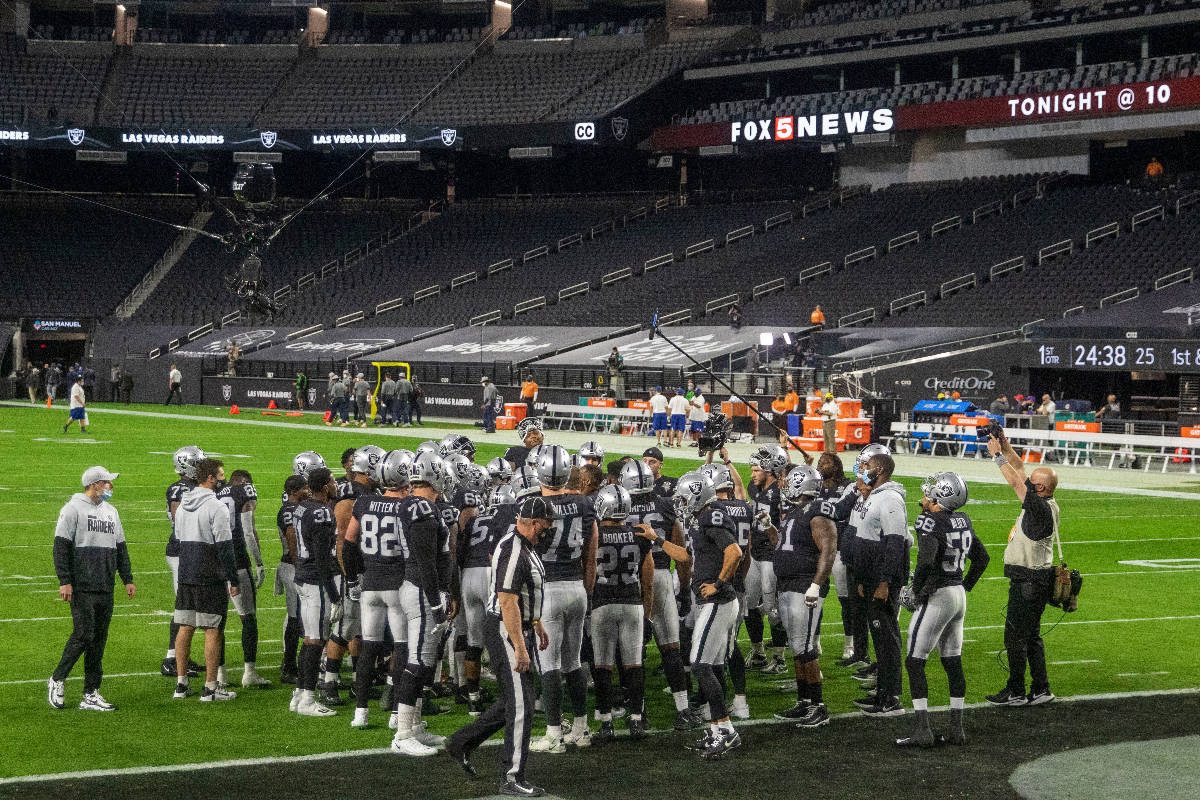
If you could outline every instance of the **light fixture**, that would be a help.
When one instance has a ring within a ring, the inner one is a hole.
[[[792,340],[788,332],[784,332],[783,335],[784,342],[788,345],[792,345]]]
[[[761,332],[759,336],[759,344],[763,346],[769,347],[774,344],[774,335],[770,332]]]

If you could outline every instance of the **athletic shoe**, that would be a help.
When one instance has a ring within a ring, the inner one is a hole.
[[[786,663],[783,658],[775,658],[760,670],[761,674],[768,675],[787,674],[788,670]]]
[[[880,702],[875,705],[861,709],[866,716],[873,717],[892,717],[904,715],[905,711],[903,707],[899,702],[897,698],[880,698]]]
[[[391,730],[398,730],[398,714],[396,711],[392,711],[389,716],[388,727]]]
[[[390,746],[392,751],[398,754],[417,757],[423,757],[435,755],[438,749],[422,744],[415,736],[409,735],[402,738],[397,735],[393,740]]]
[[[752,653],[745,663],[746,669],[757,670],[767,666],[768,662],[764,654]]]
[[[302,695],[302,690],[298,688],[293,690],[290,700],[289,707],[289,712],[296,712],[298,708]]]
[[[65,425],[62,428],[62,433],[65,434],[67,433],[68,427],[69,426]]]
[[[176,662],[174,658],[164,658],[161,664],[160,671],[161,675],[168,677],[177,677],[177,673]]]
[[[249,688],[253,687],[266,688],[270,686],[271,682],[261,676],[255,671],[245,671],[242,677],[241,684],[243,688]]]
[[[297,713],[302,716],[323,717],[335,716],[337,712],[329,708],[317,700],[305,697],[300,700],[297,706]]]
[[[852,701],[858,708],[863,709],[872,707],[878,704],[878,699],[879,699],[875,693],[872,693],[863,698],[856,699]]]
[[[869,661],[854,654],[853,654],[836,662],[836,666],[846,668],[853,668],[857,669],[869,666]]]
[[[1006,687],[998,693],[986,696],[986,700],[993,705],[1004,706],[1023,706],[1029,704],[1029,698],[1023,694],[1015,693]]]
[[[470,761],[470,754],[465,751],[456,741],[451,738],[447,741],[445,751],[448,756],[457,763],[464,772],[470,777],[477,777],[477,773]]]
[[[566,752],[566,748],[563,736],[552,737],[547,734],[534,740],[530,745],[530,752],[537,752],[555,754],[562,754]]]
[[[623,719],[629,712],[626,708],[617,706],[612,707],[611,715],[613,720]]]
[[[867,691],[871,691],[877,689],[877,677],[873,676],[860,680],[859,683],[860,688]]]
[[[193,660],[189,658],[187,669],[189,677],[195,677],[202,673],[206,670],[205,666],[199,664]]]
[[[592,746],[592,737],[590,729],[585,729],[577,734],[574,729],[566,731],[563,737],[565,744],[569,746],[573,745],[580,748]]]
[[[673,728],[677,731],[690,731],[704,723],[694,714],[691,709],[684,709],[676,712]]]
[[[811,705],[808,700],[797,701],[793,707],[783,711],[775,712],[773,716],[777,719],[783,720],[798,721],[804,718],[810,713]]]
[[[896,747],[910,747],[931,748],[935,746],[937,742],[933,735],[931,730],[927,728],[922,728],[917,730],[910,736],[895,740]]]
[[[741,720],[745,720],[750,718],[750,712],[746,698],[743,696],[735,696],[731,708],[731,717]]]
[[[523,781],[507,781],[500,785],[499,794],[522,797],[539,797],[544,795],[545,791],[541,788]]]
[[[177,683],[175,690],[173,694],[173,699],[185,699],[194,696],[195,692],[186,684],[181,684]]]
[[[592,738],[596,744],[603,744],[612,741],[615,735],[615,730],[612,720],[601,721],[599,729]]]
[[[350,724],[352,728],[366,728],[368,725],[368,717],[369,709],[360,707],[355,709],[353,718]]]
[[[730,731],[722,730],[718,735],[714,737],[709,746],[701,754],[704,759],[715,759],[720,758],[727,754],[728,752],[742,744],[741,738],[736,730]]]
[[[630,716],[628,720],[627,725],[631,739],[636,740],[640,740],[646,738],[647,734],[647,724],[644,716],[635,717]]]
[[[469,698],[467,699],[468,714],[473,717],[478,717],[486,710],[486,706],[483,701],[482,697],[473,699]]]
[[[65,681],[57,681],[52,677],[47,681],[48,701],[51,706],[57,709],[63,709],[65,706]]]
[[[112,711],[117,710],[117,705],[108,702],[100,695],[98,691],[93,691],[84,695],[78,707],[80,710],[103,711]]]
[[[213,690],[206,687],[203,691],[200,698],[200,702],[223,701],[231,700],[236,698],[236,693],[230,690],[225,686],[218,684],[217,688]]]
[[[433,685],[429,688],[436,698],[447,698],[455,696],[455,687],[444,681],[433,684]]]
[[[826,707],[823,703],[810,706],[810,712],[796,724],[798,728],[817,728],[827,725],[831,718]]]
[[[446,737],[428,732],[427,723],[420,721],[412,729],[412,735],[420,742],[428,747],[439,748],[445,745]]]
[[[706,750],[711,746],[713,739],[713,734],[711,729],[707,729],[704,734],[699,740],[695,740],[685,743],[685,748],[690,750],[702,752]]]
[[[855,671],[852,676],[855,680],[862,681],[868,680],[876,676],[878,668],[878,664],[876,662]]]
[[[1049,703],[1056,699],[1052,692],[1048,689],[1038,692],[1031,692],[1027,697],[1028,705],[1033,706]]]
[[[298,676],[297,672],[291,671],[281,671],[280,680],[281,684],[293,685],[297,684]]]
[[[321,704],[328,707],[336,707],[344,705],[345,701],[338,694],[338,682],[326,682],[318,685],[318,691],[317,696]]]

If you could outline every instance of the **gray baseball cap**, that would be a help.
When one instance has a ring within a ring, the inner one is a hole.
[[[82,484],[85,488],[97,482],[104,481],[112,481],[119,477],[119,473],[110,472],[102,466],[94,466],[87,469],[82,476]]]

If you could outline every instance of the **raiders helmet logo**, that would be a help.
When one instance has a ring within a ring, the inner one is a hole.
[[[440,130],[441,140],[445,146],[450,147],[457,141],[457,133],[456,129],[447,129],[449,128]]]
[[[618,117],[613,117],[610,121],[611,130],[614,138],[618,141],[623,141],[628,132],[629,122],[628,118]]]
[[[72,128],[67,130],[67,136],[68,140],[73,146],[77,146],[81,144],[85,137],[85,129]]]
[[[224,400],[228,402],[231,398],[232,393],[232,389],[231,385],[227,384],[223,384],[221,388],[222,392],[222,396]]]
[[[277,132],[273,131],[260,131],[260,140],[263,146],[268,149],[272,149],[277,140]]]

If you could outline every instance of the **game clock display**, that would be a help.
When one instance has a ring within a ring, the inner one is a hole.
[[[1060,342],[1033,344],[1029,362],[1031,366],[1047,368],[1146,371],[1181,371],[1200,367],[1200,345],[1194,342],[1161,340],[1153,341],[1123,340],[1069,340]]]

